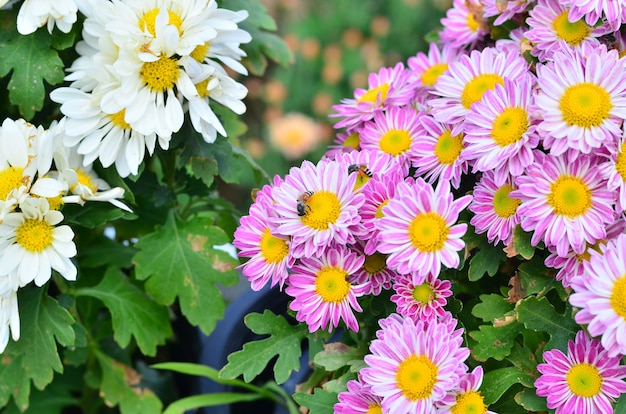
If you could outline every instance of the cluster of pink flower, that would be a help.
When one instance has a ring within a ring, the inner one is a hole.
[[[483,374],[479,367],[470,373],[464,362],[468,355],[453,317],[442,308],[451,294],[450,282],[439,278],[442,268],[457,268],[467,224],[457,222],[460,213],[468,207],[474,232],[486,234],[489,243],[510,245],[516,226],[532,234],[532,245],[544,244],[550,253],[545,264],[558,270],[557,279],[575,291],[569,302],[580,309],[575,318],[595,340],[582,330],[570,344],[568,356],[557,350],[545,352],[536,386],[538,395],[548,396],[548,407],[559,413],[612,413],[611,402],[626,390],[626,370],[618,361],[626,352],[626,220],[626,139],[623,130],[626,110],[626,38],[618,29],[626,19],[626,4],[621,1],[537,1],[457,0],[442,22],[441,43],[392,68],[384,68],[368,77],[368,86],[334,107],[341,133],[324,158],[316,165],[307,161],[262,190],[235,235],[235,244],[249,260],[241,268],[256,290],[268,283],[284,285],[297,319],[308,324],[311,331],[336,328],[342,319],[348,329],[358,331],[359,297],[393,287],[397,313],[383,320],[357,381],[348,383],[348,391],[339,395],[336,413],[365,413],[379,405],[384,412],[448,412],[463,399],[478,412],[488,411],[477,391]],[[492,28],[510,20],[519,25],[505,37],[495,40]]]

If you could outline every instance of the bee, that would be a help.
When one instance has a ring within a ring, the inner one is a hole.
[[[359,178],[372,177],[372,173],[367,166],[368,165],[362,164],[353,164],[348,167],[348,174],[350,174],[354,172],[357,172]]]
[[[307,212],[311,210],[310,206],[307,204],[310,199],[310,198],[314,193],[311,191],[306,191],[301,194],[300,195],[297,200],[297,212],[299,217],[305,216]]]

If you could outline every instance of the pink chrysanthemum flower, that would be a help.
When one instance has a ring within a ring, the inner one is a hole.
[[[354,250],[365,258],[363,265],[352,277],[353,283],[362,286],[364,295],[372,294],[376,296],[380,294],[383,289],[387,290],[391,289],[393,281],[399,274],[387,267],[386,260],[387,256],[377,252],[370,254],[365,254],[363,243],[358,243],[352,246]]]
[[[570,9],[563,2],[555,0],[538,0],[537,4],[530,12],[526,22],[530,28],[525,34],[527,38],[534,46],[531,54],[541,61],[551,60],[555,52],[580,48],[585,45],[594,47],[600,44],[598,37],[610,32],[610,28],[605,25],[594,26],[586,23],[582,19],[570,20]]]
[[[612,404],[622,393],[626,392],[626,384],[623,380],[626,376],[626,366],[620,365],[620,356],[609,356],[599,341],[590,339],[584,331],[578,331],[574,341],[568,340],[567,355],[557,348],[543,353],[544,363],[538,364],[537,369],[542,374],[535,382],[537,395],[547,397],[547,407],[555,410],[555,414],[586,414],[613,413]]]
[[[355,243],[355,238],[362,230],[358,211],[364,201],[363,195],[354,191],[356,175],[347,173],[348,165],[328,160],[322,160],[317,165],[305,160],[300,167],[292,167],[282,184],[274,188],[273,194],[275,202],[274,209],[277,216],[269,218],[274,227],[273,234],[291,237],[291,254],[296,258],[320,255],[333,241],[343,245]]]
[[[470,222],[477,234],[487,232],[487,238],[489,242],[495,245],[502,241],[506,246],[512,241],[514,229],[520,221],[517,211],[521,201],[516,198],[510,197],[510,193],[516,188],[512,176],[502,175],[496,176],[493,171],[488,171],[483,174],[478,184],[474,187],[472,203],[468,207],[474,214]]]
[[[487,18],[491,17],[498,16],[493,22],[494,26],[498,26],[513,18],[516,15],[524,13],[528,10],[530,6],[534,5],[535,0],[512,0],[504,2],[497,0],[482,0],[483,8],[483,17]]]
[[[479,0],[454,0],[451,8],[446,13],[446,17],[442,18],[441,22],[443,29],[440,33],[440,37],[442,42],[456,48],[472,47],[484,38],[489,32],[488,27],[481,17],[482,12]]]
[[[336,113],[329,116],[344,118],[333,126],[338,129],[342,128],[353,129],[362,123],[373,118],[374,114],[379,111],[394,106],[403,106],[408,104],[413,100],[415,82],[411,77],[411,73],[401,62],[392,68],[381,68],[378,73],[370,73],[368,80],[368,89],[357,88],[354,93],[354,99],[342,99],[340,104],[332,106]]]
[[[366,367],[361,370],[361,379],[371,385],[372,392],[382,398],[382,408],[384,413],[420,413],[427,414],[436,413],[435,403],[444,398],[447,391],[456,387],[467,369],[464,362],[469,355],[469,349],[461,347],[462,339],[458,331],[450,332],[449,324],[435,321],[414,321],[410,318],[406,318],[400,322],[391,323],[371,344],[370,349],[371,354],[365,356]]]
[[[528,30],[526,26],[522,25],[510,31],[508,38],[497,39],[494,46],[496,50],[500,52],[507,53],[518,53],[525,50],[527,41],[525,34],[526,30]]]
[[[449,63],[456,61],[460,53],[459,49],[445,45],[440,49],[436,43],[430,43],[428,53],[419,52],[414,56],[409,58],[407,63],[412,72],[412,76],[419,81],[416,86],[416,98],[421,101],[429,96],[429,91],[433,90],[434,86],[440,75],[447,71]]]
[[[447,72],[440,76],[435,86],[434,94],[441,97],[429,100],[434,118],[438,121],[457,125],[453,131],[454,136],[461,132],[462,122],[468,115],[472,104],[481,101],[485,91],[493,89],[497,83],[503,85],[506,78],[516,82],[528,75],[528,64],[519,52],[500,52],[493,48],[486,48],[481,51],[473,50],[469,56],[463,55],[455,62],[450,64]]]
[[[396,304],[396,312],[405,317],[414,319],[415,321],[422,320],[428,321],[439,317],[443,317],[445,313],[443,308],[447,302],[446,298],[452,295],[450,280],[438,280],[437,276],[431,273],[424,277],[410,275],[400,275],[395,279],[393,287],[395,294],[391,296],[390,300]]]
[[[604,162],[599,165],[599,170],[602,176],[607,182],[608,189],[617,195],[616,206],[616,211],[619,213],[626,211],[626,137],[623,136],[620,140],[618,146],[618,150],[616,154],[611,154],[606,162]]]
[[[361,144],[362,150],[376,151],[382,154],[388,154],[394,157],[396,161],[403,169],[407,171],[411,163],[410,157],[418,140],[418,137],[421,113],[416,111],[413,107],[409,106],[403,107],[391,107],[386,110],[375,113],[373,119],[363,124],[363,126],[360,130]]]
[[[339,402],[334,405],[334,414],[382,414],[382,410],[381,406],[382,398],[373,394],[371,391],[371,386],[356,380],[350,380],[347,384],[348,391],[340,392],[338,396]]]
[[[342,133],[338,133],[334,139],[332,144],[329,145],[324,157],[331,159],[333,159],[340,155],[340,154],[347,153],[354,151],[360,151],[360,136],[357,130],[353,131],[347,131]]]
[[[583,264],[583,277],[574,278],[571,285],[575,291],[569,298],[571,304],[581,309],[575,316],[575,321],[580,324],[588,324],[587,329],[590,335],[594,337],[600,336],[603,347],[607,350],[610,357],[626,354],[626,235],[621,233],[618,237],[608,242],[606,246],[600,246],[601,252],[590,250],[590,259]]]
[[[456,388],[448,393],[444,399],[438,405],[438,414],[459,414],[463,413],[467,414],[471,413],[482,414],[496,414],[488,409],[487,405],[484,402],[484,398],[479,390],[483,379],[483,367],[477,366],[472,372],[466,373]]]
[[[619,58],[617,51],[607,49],[602,45],[589,50],[586,56],[579,52],[571,53],[555,53],[553,62],[537,66],[538,79],[540,92],[536,95],[535,102],[542,115],[543,119],[538,127],[539,132],[544,136],[544,148],[549,148],[552,154],[560,155],[570,147],[587,154],[598,148],[606,148],[611,152],[616,152],[616,143],[622,132],[620,127],[626,115],[626,61]]]
[[[432,185],[437,180],[449,181],[454,189],[459,187],[462,175],[468,172],[468,164],[463,153],[464,149],[463,134],[453,135],[451,125],[435,121],[431,115],[423,114],[420,118],[420,138],[413,148],[412,159],[413,165],[416,169],[416,176],[421,176]]]
[[[601,18],[605,18],[614,31],[618,31],[622,23],[626,22],[626,6],[622,1],[606,0],[567,0],[571,8],[569,16],[570,20],[575,21],[584,18],[587,23],[591,26],[595,26]]]
[[[398,175],[407,176],[409,171],[408,167],[404,167],[390,154],[384,153],[374,150],[364,149],[360,151],[354,151],[336,156],[335,161],[348,165],[347,174],[356,174],[355,191],[364,191],[368,186],[367,184],[373,179],[384,177],[390,175]]]
[[[252,290],[259,291],[270,281],[272,287],[279,283],[281,290],[288,276],[288,268],[293,265],[294,259],[289,253],[289,239],[284,236],[279,236],[272,234],[268,221],[269,216],[268,209],[261,204],[256,203],[251,205],[248,215],[241,218],[239,227],[235,230],[233,243],[240,251],[238,256],[251,258],[238,267],[250,282]]]
[[[505,79],[504,86],[496,85],[493,90],[486,91],[482,100],[473,104],[465,123],[465,147],[464,156],[468,161],[473,162],[473,172],[495,170],[499,173],[510,174],[514,176],[521,175],[526,167],[534,161],[533,150],[539,144],[539,136],[534,132],[536,128],[533,115],[529,109],[532,102],[533,92],[533,80],[529,76],[515,82]]]
[[[448,181],[440,181],[435,189],[419,177],[413,184],[408,180],[383,209],[384,216],[375,223],[380,232],[380,242],[377,250],[384,254],[389,254],[386,265],[402,274],[415,273],[419,276],[431,273],[438,275],[442,264],[449,268],[457,268],[460,262],[458,252],[466,245],[461,238],[466,232],[467,224],[455,224],[459,214],[470,202],[472,197],[468,195],[454,200]]]
[[[615,238],[626,231],[626,221],[624,216],[619,216],[617,220],[606,228],[606,238],[598,241],[592,245],[587,245],[585,251],[579,254],[571,250],[564,256],[559,256],[556,252],[555,246],[548,246],[550,253],[545,260],[545,265],[559,270],[554,278],[561,282],[564,287],[569,287],[574,279],[584,275],[584,264],[590,259],[590,250],[602,251],[607,242]]]
[[[615,222],[615,214],[613,210],[614,196],[608,189],[597,168],[597,157],[576,154],[570,151],[560,156],[545,155],[537,152],[535,156],[536,162],[527,168],[527,173],[516,178],[517,189],[511,192],[509,196],[522,200],[522,204],[518,207],[518,214],[521,219],[521,226],[526,231],[535,231],[530,242],[536,246],[542,239],[546,245],[553,245],[559,255],[565,256],[570,249],[579,254],[584,252],[587,244],[592,244],[606,237],[606,225]]]
[[[309,256],[301,258],[293,267],[285,292],[295,298],[290,304],[290,308],[297,312],[296,319],[307,324],[310,332],[328,328],[329,332],[338,326],[341,318],[344,322],[347,328],[358,333],[359,326],[353,311],[363,312],[356,298],[363,295],[362,286],[352,285],[351,276],[363,266],[365,258],[343,246],[336,246],[327,248],[320,256]]]

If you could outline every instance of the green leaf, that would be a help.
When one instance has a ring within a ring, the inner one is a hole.
[[[550,335],[550,339],[545,346],[545,350],[557,348],[564,352],[567,350],[567,343],[569,339],[573,339],[580,326],[576,324],[570,312],[565,315],[559,315],[545,296],[538,300],[534,295],[519,302],[516,308],[518,319],[527,328],[532,330],[545,332]]]
[[[61,414],[64,408],[72,406],[77,407],[80,402],[78,398],[72,395],[72,392],[78,390],[72,390],[72,385],[66,380],[56,380],[42,390],[33,390],[30,397],[30,403],[28,407],[25,411],[21,411],[14,403],[9,404],[3,412],[3,414],[16,414],[20,413],[29,414],[38,414],[42,413],[49,414]]]
[[[334,414],[334,406],[338,401],[338,393],[328,392],[320,388],[316,388],[313,394],[295,393],[293,397],[296,402],[302,406],[310,408],[309,414]]]
[[[91,229],[104,225],[118,219],[124,219],[131,220],[137,218],[134,214],[120,209],[109,203],[99,202],[90,202],[83,206],[76,204],[70,204],[64,205],[62,211],[68,224],[76,224]]]
[[[538,375],[537,368],[536,370],[537,363],[536,358],[532,351],[527,347],[515,342],[510,354],[506,359],[522,372],[530,376],[523,379],[530,379],[530,382],[522,382],[522,385],[530,388],[534,387],[534,382]]]
[[[238,262],[226,253],[213,247],[230,241],[222,229],[213,225],[212,220],[198,216],[186,222],[181,222],[170,214],[164,226],[142,238],[135,245],[139,251],[132,260],[136,265],[136,275],[139,280],[147,280],[145,287],[158,303],[169,306],[178,298],[182,312],[191,323],[200,327],[207,336],[213,330],[218,319],[224,317],[225,305],[219,288],[214,284],[234,285],[239,278],[234,268]]]
[[[248,18],[244,21],[256,27],[267,30],[274,31],[276,30],[276,24],[271,16],[267,12],[267,10],[261,2],[256,0],[229,0],[220,5],[222,6],[235,11],[243,10],[247,10],[249,14]]]
[[[531,243],[532,233],[528,233],[523,231],[519,223],[515,228],[513,236],[513,245],[518,254],[524,258],[524,259],[529,260],[534,256],[535,248]]]
[[[263,395],[247,393],[213,393],[209,394],[196,395],[189,397],[183,398],[174,402],[167,407],[163,414],[183,414],[189,410],[193,410],[197,408],[222,405],[227,405],[239,402],[246,402],[258,400],[264,398]]]
[[[102,372],[102,377],[100,385],[100,393],[106,404],[111,407],[119,405],[122,414],[148,413],[156,413],[161,412],[162,403],[151,390],[142,386],[141,381],[141,376],[132,368],[110,357],[97,350],[95,353]]]
[[[500,361],[509,355],[514,344],[516,336],[521,332],[522,326],[518,323],[512,323],[507,325],[496,327],[489,325],[483,325],[479,326],[479,331],[471,331],[468,335],[478,343],[472,347],[472,356],[479,361],[485,361],[489,358],[493,358]]]
[[[11,103],[18,106],[20,112],[25,119],[30,120],[43,106],[45,94],[44,80],[53,86],[63,81],[64,74],[63,70],[64,65],[57,52],[51,48],[51,36],[44,30],[39,30],[29,35],[21,35],[14,29],[10,32],[6,31],[0,42],[0,77],[4,77],[12,71],[11,79],[8,84],[9,96]]]
[[[261,335],[270,335],[270,337],[256,341],[246,343],[241,350],[228,356],[228,362],[220,372],[220,377],[231,379],[243,374],[245,382],[250,382],[261,372],[275,356],[279,356],[273,368],[275,380],[279,384],[286,382],[293,370],[298,371],[300,367],[300,359],[302,352],[300,345],[301,341],[305,338],[308,330],[306,326],[302,324],[292,326],[281,315],[277,315],[266,309],[263,314],[251,313],[245,317],[245,324],[255,333]]]
[[[131,246],[122,244],[103,235],[99,235],[86,245],[82,245],[79,251],[79,262],[82,268],[96,268],[102,266],[112,266],[120,268],[130,268],[132,263],[132,258],[136,253],[136,249]]]
[[[340,342],[325,344],[325,349],[315,355],[313,362],[316,364],[321,366],[328,371],[334,371],[345,366],[349,365],[351,361],[361,359],[364,355],[356,348],[350,347]]]
[[[526,389],[515,395],[515,400],[519,405],[523,407],[529,412],[548,412],[547,404],[547,400],[545,397],[541,397],[537,395],[534,388],[530,389]]]
[[[626,394],[622,394],[618,399],[614,407],[614,414],[626,414]]]
[[[492,277],[497,273],[500,263],[506,259],[501,248],[483,241],[480,246],[478,252],[474,253],[469,263],[468,277],[470,281],[476,281],[482,278],[485,273]]]
[[[30,384],[31,380],[38,389],[42,389],[53,381],[54,372],[63,373],[63,366],[57,350],[57,342],[64,347],[74,344],[75,336],[72,326],[74,320],[68,311],[60,306],[57,301],[46,294],[44,288],[29,287],[21,288],[18,294],[21,333],[19,342],[10,342],[2,355],[2,360],[0,366],[0,406],[4,406],[12,394],[17,407],[21,410],[25,410],[29,406]]]
[[[251,28],[250,33],[255,41],[259,43],[259,47],[262,53],[280,65],[285,67],[292,63],[294,58],[292,53],[284,41],[280,37],[273,33],[261,31]]]
[[[157,346],[165,343],[166,339],[172,335],[172,330],[169,320],[168,309],[156,303],[142,290],[131,283],[125,275],[117,268],[109,267],[99,285],[87,288],[81,288],[76,291],[76,296],[88,296],[100,299],[111,312],[115,341],[124,349],[129,343],[132,335],[144,355],[155,356]]]
[[[492,322],[497,318],[502,318],[507,313],[513,310],[513,305],[505,301],[505,298],[497,294],[484,294],[479,296],[481,302],[475,305],[472,309],[472,314],[486,322]]]
[[[484,397],[485,404],[489,405],[494,403],[499,400],[506,391],[512,386],[521,382],[522,380],[527,381],[528,374],[523,373],[514,367],[506,367],[504,368],[496,369],[485,373],[480,390]]]
[[[545,266],[543,259],[536,255],[534,258],[521,264],[518,268],[518,272],[522,288],[527,296],[538,294],[543,295],[549,290],[556,285],[553,270]]]
[[[206,365],[192,363],[172,362],[153,364],[151,368],[168,370],[184,374],[196,376],[202,376],[210,379],[215,382],[227,385],[231,385],[245,388],[251,390],[255,390],[258,388],[253,385],[237,379],[224,379],[219,377],[219,371]]]

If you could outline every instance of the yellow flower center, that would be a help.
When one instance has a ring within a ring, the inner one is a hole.
[[[160,8],[153,8],[145,13],[139,20],[139,28],[142,30],[147,30],[152,36],[156,36],[156,28],[155,30],[156,19],[160,12]],[[182,35],[182,18],[176,13],[168,9],[169,22],[168,24],[173,25],[178,29],[179,35]]]
[[[325,191],[321,191],[319,192],[315,192],[310,196],[306,202],[308,207],[306,209],[307,213],[301,217],[301,220],[304,225],[317,230],[327,230],[330,224],[335,224],[341,213],[341,204],[335,193]]]
[[[267,227],[262,234],[259,247],[261,254],[267,263],[279,263],[289,254],[289,249],[286,241],[271,234],[269,229]]]
[[[205,42],[204,44],[196,46],[192,52],[190,54],[191,57],[198,62],[202,63],[205,59],[207,56],[210,49],[210,42]]]
[[[196,84],[195,85],[197,91],[199,96],[203,98],[207,98],[210,94],[210,93],[207,87],[210,80],[210,78],[208,78]]]
[[[124,130],[130,130],[131,126],[125,121],[125,109],[122,109],[122,110],[114,114],[109,114],[107,115],[111,121],[112,124],[117,127]]]
[[[347,137],[343,143],[343,147],[348,147],[356,149],[360,149],[360,137],[358,133],[354,132]]]
[[[457,395],[455,405],[451,408],[450,413],[453,414],[483,414],[487,412],[487,406],[484,404],[483,397],[480,392],[474,391],[470,391],[462,394]]]
[[[434,293],[432,287],[427,283],[425,282],[420,285],[414,287],[412,295],[415,300],[420,303],[426,305],[432,301],[434,297]]]
[[[364,414],[381,414],[383,413],[382,408],[380,405],[370,405],[367,412]]]
[[[375,254],[370,255],[366,255],[363,267],[366,272],[371,275],[379,272],[386,268],[386,260],[387,256],[377,252],[373,253]]]
[[[559,102],[559,108],[561,111],[563,119],[568,125],[584,128],[598,127],[607,119],[612,108],[612,104],[610,94],[602,87],[592,83],[585,82],[570,86],[565,91]]]
[[[569,371],[566,375],[566,381],[571,391],[578,396],[587,398],[595,396],[600,393],[603,380],[601,375],[596,367],[586,363],[581,363],[571,367]]]
[[[621,147],[620,151],[617,156],[616,160],[615,167],[618,173],[621,177],[623,181],[626,181],[626,143],[624,143]]]
[[[583,40],[589,36],[590,32],[590,28],[583,19],[571,23],[568,18],[569,10],[566,10],[554,19],[552,26],[558,37],[570,45],[575,46],[579,45]]]
[[[52,234],[54,227],[46,222],[46,221],[34,219],[26,219],[16,230],[16,242],[26,250],[34,253],[38,253],[51,246],[53,238]]]
[[[10,193],[14,190],[19,188],[25,184],[25,177],[23,177],[23,168],[17,167],[8,167],[0,172],[0,200],[5,201]]]
[[[47,202],[48,200],[50,210],[60,210],[61,206],[65,205],[63,199],[61,195],[58,196],[50,198],[46,198]]]
[[[436,213],[432,212],[421,213],[412,220],[408,228],[409,237],[414,248],[422,252],[430,253],[440,251],[443,247],[447,239],[449,229],[443,217]]]
[[[556,214],[574,218],[583,214],[591,207],[591,193],[585,182],[581,178],[567,175],[562,175],[555,182],[551,184],[551,190],[548,196],[548,203],[553,209]]]
[[[381,102],[385,100],[387,96],[389,89],[389,84],[385,83],[377,87],[370,89],[363,94],[357,101],[357,103],[365,102],[374,103]]]
[[[467,27],[473,32],[477,32],[479,28],[479,24],[474,17],[473,13],[469,12],[467,16]]]
[[[93,177],[82,170],[77,168],[76,172],[78,177],[78,183],[73,186],[72,186],[71,190],[74,190],[79,184],[84,186],[90,189],[94,194],[96,193],[98,189],[98,185],[93,182]]]
[[[409,149],[412,142],[412,138],[409,133],[405,130],[388,130],[380,139],[379,147],[382,151],[391,155],[396,156],[403,153]]]
[[[521,199],[513,198],[509,197],[509,193],[513,191],[513,187],[508,184],[504,184],[494,193],[493,204],[494,210],[497,215],[502,218],[508,218],[512,216],[516,213],[518,207],[521,203]]]
[[[435,64],[430,67],[422,73],[421,78],[422,84],[428,86],[434,86],[439,76],[441,76],[448,68],[448,63],[438,63],[440,64]]]
[[[450,130],[445,130],[438,138],[435,147],[435,155],[440,163],[446,165],[453,165],[458,158],[463,148],[462,134],[452,136]]]
[[[520,140],[528,128],[528,115],[525,109],[518,107],[511,107],[506,109],[493,121],[491,133],[492,138],[500,147],[504,147]]]
[[[178,61],[164,56],[153,62],[144,62],[140,71],[140,75],[148,88],[155,92],[163,92],[167,90],[171,90],[174,86],[179,76],[179,70]]]
[[[377,219],[384,217],[383,208],[385,206],[389,203],[389,199],[388,199],[384,201],[378,206],[375,216]]]
[[[494,89],[497,84],[503,85],[504,81],[501,76],[494,74],[480,74],[475,77],[465,85],[461,97],[461,103],[466,109],[470,109],[472,104],[481,100],[484,93],[488,90]]]
[[[614,283],[610,299],[611,306],[615,313],[619,315],[626,320],[626,275],[623,275]]]
[[[335,267],[324,267],[318,271],[316,275],[315,286],[316,293],[321,297],[324,302],[339,303],[343,302],[350,292],[351,285],[348,280],[348,273],[343,269]]]
[[[400,363],[396,376],[396,380],[399,388],[407,399],[414,401],[427,398],[431,395],[437,380],[438,368],[427,356],[420,355],[420,356],[412,355]]]

